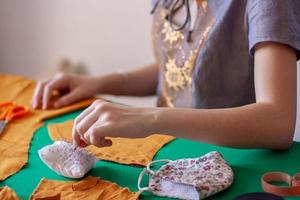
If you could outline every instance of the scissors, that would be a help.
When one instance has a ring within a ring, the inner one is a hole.
[[[5,103],[0,103],[0,135],[2,134],[7,124],[12,120],[23,117],[29,113],[29,111],[28,107],[20,105],[15,104],[17,103],[11,102],[3,102]]]

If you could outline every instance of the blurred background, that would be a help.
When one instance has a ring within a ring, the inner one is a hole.
[[[101,74],[140,67],[148,64],[154,62],[154,57],[152,53],[151,46],[150,30],[151,26],[151,1],[147,0],[134,0],[128,1],[118,0],[110,1],[88,0],[84,1],[80,0],[53,0],[49,1],[31,0],[30,2],[25,0],[1,0],[0,5],[0,73],[11,73],[25,76],[36,79],[44,79],[51,76],[60,71],[77,72],[75,73]],[[155,97],[138,98],[120,97],[108,97],[114,100],[136,106],[145,106],[149,107],[155,105]],[[300,115],[298,111],[296,134],[296,139],[300,141]],[[300,73],[298,69],[298,98],[300,93]],[[299,61],[297,66],[300,67]]]
[[[150,37],[151,19],[150,13],[151,5],[149,0],[138,0],[124,1],[120,0],[108,1],[90,0],[86,1],[78,0],[55,0],[47,1],[33,0],[29,1],[17,0],[1,0],[0,5],[0,72],[11,73],[22,75],[36,79],[44,79],[53,75],[59,71],[68,71],[81,73],[98,74],[103,74],[111,72],[136,68],[153,62]],[[127,104],[155,106],[155,98],[145,98],[139,99],[135,98],[111,97]]]

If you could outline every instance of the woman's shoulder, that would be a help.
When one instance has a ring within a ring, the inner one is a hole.
[[[248,28],[250,48],[253,48],[257,43],[266,41],[270,41],[282,43],[291,46],[297,50],[298,58],[300,58],[300,0],[249,0],[247,2],[246,12]]]

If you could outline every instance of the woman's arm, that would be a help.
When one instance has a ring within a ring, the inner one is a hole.
[[[163,109],[157,110],[156,116],[155,131],[171,134],[180,137],[184,137],[202,141],[219,145],[244,148],[257,148],[286,149],[292,144],[296,117],[296,90],[297,80],[296,57],[295,51],[291,48],[287,46],[275,43],[266,42],[257,45],[255,49],[255,81],[256,103],[236,108],[220,109],[198,110],[193,109],[189,110],[185,109]]]
[[[156,91],[156,88],[158,80],[158,66],[155,64],[153,64],[148,66],[127,72],[117,73],[110,74],[103,77],[99,77],[99,82],[100,87],[99,91],[102,93],[117,95],[134,96],[146,96],[155,95]]]
[[[255,57],[255,79],[256,103],[235,108],[215,109],[151,108],[133,108],[123,107],[100,101],[97,101],[76,118],[73,133],[73,137],[75,145],[80,145],[80,138],[84,140],[87,144],[93,144],[97,146],[102,146],[111,145],[103,138],[107,136],[136,137],[143,137],[151,133],[163,133],[210,143],[220,145],[241,148],[256,148],[285,149],[289,148],[293,140],[293,136],[296,118],[296,55],[294,50],[287,46],[275,43],[265,42],[256,46]]]

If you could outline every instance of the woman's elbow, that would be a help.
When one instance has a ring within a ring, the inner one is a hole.
[[[276,141],[276,146],[274,146],[274,149],[279,150],[286,150],[290,148],[292,146],[293,142],[295,129],[296,121],[296,116],[294,117],[286,118],[282,120],[279,121],[281,122],[276,122],[276,125],[273,127],[277,130],[272,130],[277,133],[274,138],[277,142]]]

